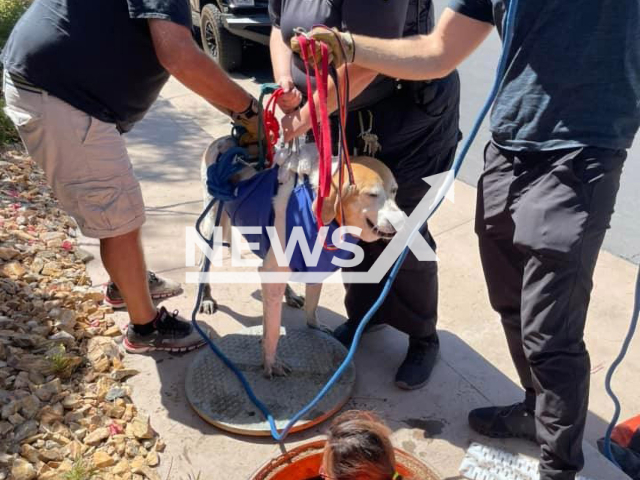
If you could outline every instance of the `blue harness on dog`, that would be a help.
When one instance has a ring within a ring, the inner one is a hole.
[[[278,166],[258,173],[254,177],[237,183],[233,199],[224,202],[224,209],[229,214],[233,227],[261,227],[261,233],[242,233],[249,243],[257,244],[257,249],[251,250],[264,260],[271,246],[271,241],[266,227],[274,227],[275,216],[273,200],[278,191]],[[297,181],[288,202],[286,210],[286,244],[281,246],[285,252],[295,228],[301,228],[310,251],[313,252],[320,231],[312,207],[316,195],[306,176],[302,181]],[[323,245],[316,265],[307,265],[298,242],[290,259],[289,267],[293,272],[332,273],[341,268],[333,263],[334,258],[349,260],[353,258],[353,253],[328,244],[340,225],[334,220],[328,226],[326,241]],[[357,237],[347,234],[342,237],[343,242],[354,244],[358,242]]]

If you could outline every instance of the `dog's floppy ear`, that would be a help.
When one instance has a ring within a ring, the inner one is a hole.
[[[336,217],[336,213],[339,208],[339,200],[337,193],[338,188],[337,187],[336,182],[332,181],[330,197],[325,198],[322,206],[321,219],[323,224],[326,225],[332,222]],[[343,202],[353,193],[353,188],[345,183],[342,188],[342,193],[341,197]],[[340,219],[341,222],[344,222],[344,219]]]

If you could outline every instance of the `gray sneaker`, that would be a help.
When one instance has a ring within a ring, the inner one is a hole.
[[[205,344],[205,340],[193,326],[190,322],[179,316],[177,311],[170,313],[162,306],[159,317],[154,322],[155,330],[151,333],[147,335],[142,335],[135,332],[132,325],[129,325],[123,343],[126,351],[130,353],[143,353],[154,351],[187,352],[199,348]],[[207,324],[198,321],[198,324],[205,333],[210,337],[211,331]]]
[[[148,278],[149,291],[153,300],[157,300],[164,299],[181,294],[183,290],[180,284],[171,280],[157,276],[154,272],[148,271]],[[126,304],[117,286],[114,282],[111,281],[106,285],[104,302],[109,305],[114,309],[125,308]]]

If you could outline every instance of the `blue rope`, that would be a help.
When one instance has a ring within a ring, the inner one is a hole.
[[[294,415],[282,430],[278,432],[273,416],[266,406],[258,399],[243,374],[206,335],[196,322],[196,315],[199,309],[205,284],[200,284],[195,305],[192,314],[192,321],[194,326],[214,352],[236,376],[239,380],[253,404],[262,412],[269,424],[272,437],[278,442],[283,442],[297,422],[320,402],[320,401],[341,377],[353,359],[364,331],[372,317],[385,300],[398,273],[409,251],[409,246],[423,226],[417,226],[411,233],[407,241],[407,246],[394,264],[380,295],[363,318],[356,331],[347,355],[337,370],[321,390],[304,408]],[[508,61],[508,56],[512,43],[515,19],[519,0],[511,0],[503,25],[503,49],[497,69],[496,77],[490,93],[472,128],[470,133],[452,167],[454,175],[447,178],[439,193],[440,197],[427,220],[433,215],[442,202],[446,193],[457,175],[464,160],[487,114],[493,103],[502,84]],[[201,236],[211,247],[213,239],[205,239],[200,230],[200,225],[217,200],[213,200],[199,217],[195,227]],[[222,210],[222,202],[220,202],[215,225],[218,225]],[[208,271],[209,265],[209,259],[204,260],[202,272]]]
[[[232,176],[246,166],[245,160],[247,154],[243,148],[237,147],[233,147],[223,154],[218,161],[210,165],[207,169],[207,188],[209,192],[215,199],[223,201],[232,201],[235,197],[235,188],[229,180]]]
[[[267,407],[258,399],[244,375],[236,366],[215,344],[210,338],[208,334],[203,331],[196,320],[196,316],[199,311],[204,291],[204,283],[201,282],[198,287],[196,302],[193,309],[191,319],[194,327],[212,350],[223,362],[238,378],[253,404],[257,407],[268,421],[272,432],[278,432],[274,419]],[[205,238],[200,229],[201,223],[215,205],[219,206],[216,214],[215,225],[219,225],[221,217],[223,212],[224,202],[215,199],[211,201],[197,221],[196,226],[197,233],[206,241],[211,249],[213,246],[213,235],[210,239]],[[210,265],[210,261],[206,254],[201,271],[203,273],[208,272]]]
[[[627,354],[628,349],[636,331],[640,314],[640,268],[639,266],[636,282],[634,307],[630,326],[619,353],[607,372],[605,380],[605,388],[607,393],[614,403],[614,414],[610,423],[606,431],[604,442],[604,448],[607,458],[619,468],[622,468],[615,459],[611,449],[611,436],[614,428],[619,420],[621,409],[620,401],[613,391],[611,383],[615,371]]]

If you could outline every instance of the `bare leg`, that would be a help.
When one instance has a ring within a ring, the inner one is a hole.
[[[307,325],[308,327],[318,329],[324,329],[319,323],[317,317],[317,309],[322,289],[322,284],[307,284],[305,290],[305,302],[304,306]]]
[[[140,236],[140,229],[120,236],[100,240],[100,249],[102,261],[113,282],[117,285],[126,303],[131,323],[136,324],[147,324],[155,318],[157,310],[153,304],[149,292],[147,272]]]
[[[286,376],[291,370],[284,364],[277,360],[277,349],[280,333],[282,309],[282,298],[286,284],[262,283],[263,305],[263,336],[262,343],[264,375],[268,378],[275,376]]]
[[[277,348],[279,339],[282,313],[282,299],[286,289],[287,283],[278,284],[262,282],[263,308],[263,362],[264,374],[268,378],[275,376],[286,376],[291,370],[285,364],[277,360]],[[285,245],[286,206],[293,187],[293,180],[281,186],[278,195],[274,201],[275,218],[274,225],[281,245]],[[260,269],[261,272],[289,272],[288,267],[279,266],[272,248],[270,249]]]

